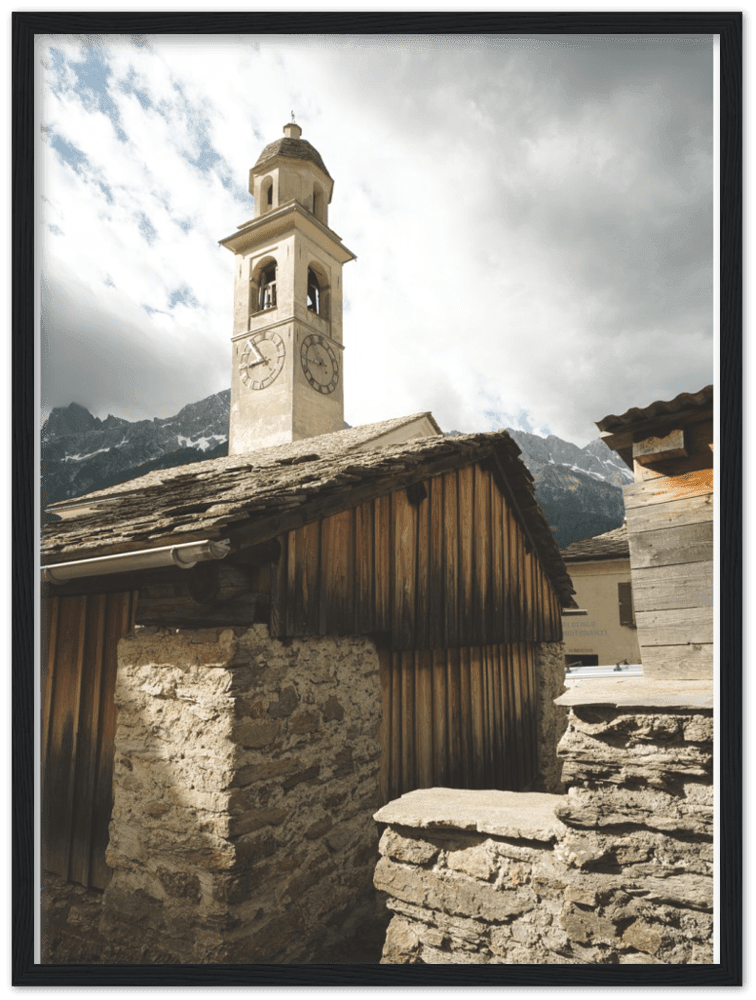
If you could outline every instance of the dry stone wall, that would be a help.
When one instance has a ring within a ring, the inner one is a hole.
[[[537,682],[538,743],[539,775],[535,790],[557,794],[565,790],[560,774],[561,768],[555,751],[567,725],[567,709],[555,703],[565,690],[565,655],[563,642],[536,644],[535,649]]]
[[[43,871],[41,888],[40,955],[42,964],[95,964],[101,962],[107,944],[99,934],[99,923],[102,912],[102,890],[90,889]]]
[[[608,682],[586,681],[559,699],[570,710],[569,725],[558,748],[568,789],[565,796],[435,789],[411,792],[381,809],[375,819],[388,825],[382,836],[374,884],[387,894],[391,919],[382,957],[383,964],[702,964],[713,962],[712,722],[711,693],[707,686],[686,685],[686,692],[665,684],[613,679]]]
[[[359,638],[325,638],[279,642],[271,639],[265,625],[250,629],[173,630],[142,628],[120,641],[116,699],[118,710],[114,781],[115,797],[106,858],[114,873],[105,891],[99,930],[106,945],[101,961],[143,963],[281,963],[327,961],[328,947],[357,931],[362,920],[375,919],[375,893],[371,885],[378,833],[371,814],[379,803],[380,662],[373,642]]]

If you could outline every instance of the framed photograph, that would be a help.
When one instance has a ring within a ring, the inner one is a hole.
[[[742,15],[710,14],[13,13],[13,981],[15,985],[423,986],[742,985],[741,703]]]

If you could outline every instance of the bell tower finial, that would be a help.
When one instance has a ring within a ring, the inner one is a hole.
[[[286,123],[283,128],[284,135],[288,138],[294,138],[298,139],[302,133],[302,129],[294,120],[294,113],[292,110],[291,115],[292,117],[291,122]]]

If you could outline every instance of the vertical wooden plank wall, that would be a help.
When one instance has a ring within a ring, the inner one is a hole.
[[[533,646],[527,642],[440,650],[381,651],[381,681],[384,698],[384,732],[381,783],[382,796],[385,802],[412,789],[435,786],[526,790],[537,777],[536,700]]]
[[[43,600],[43,687],[44,695],[41,754],[43,763],[42,814],[45,869],[82,885],[104,888],[111,874],[104,861],[112,802],[112,773],[116,713],[114,701],[118,639],[132,627],[137,594],[129,592],[96,595],[56,596]]]
[[[504,642],[558,641],[561,637],[561,617],[552,586],[516,517],[489,471],[475,464],[425,481],[421,498],[401,490],[288,532],[282,539],[282,554],[274,580],[271,628],[276,638],[320,634],[389,634],[393,649],[437,649]]]

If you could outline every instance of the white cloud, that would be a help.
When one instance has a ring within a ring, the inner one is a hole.
[[[46,317],[49,366],[42,395],[48,406],[76,400],[102,414],[162,416],[229,384],[233,257],[216,243],[253,214],[246,178],[264,144],[277,138],[292,109],[336,181],[329,222],[359,259],[345,267],[346,417],[352,424],[430,408],[446,429],[488,429],[497,414],[529,413],[534,423],[582,444],[596,434],[591,421],[635,405],[697,389],[711,379],[710,234],[710,113],[705,48],[601,43],[577,45],[510,40],[319,37],[150,38],[141,48],[128,39],[109,39],[98,54],[108,68],[87,80],[107,90],[104,105],[76,76],[83,51],[75,39],[50,39],[65,58],[48,55],[42,122],[51,128],[44,156],[43,184],[45,229],[45,273],[54,297]],[[87,157],[76,169],[53,151],[52,137],[60,137]],[[106,360],[115,354],[132,374],[130,388]],[[171,306],[172,295],[184,287],[192,296]]]

